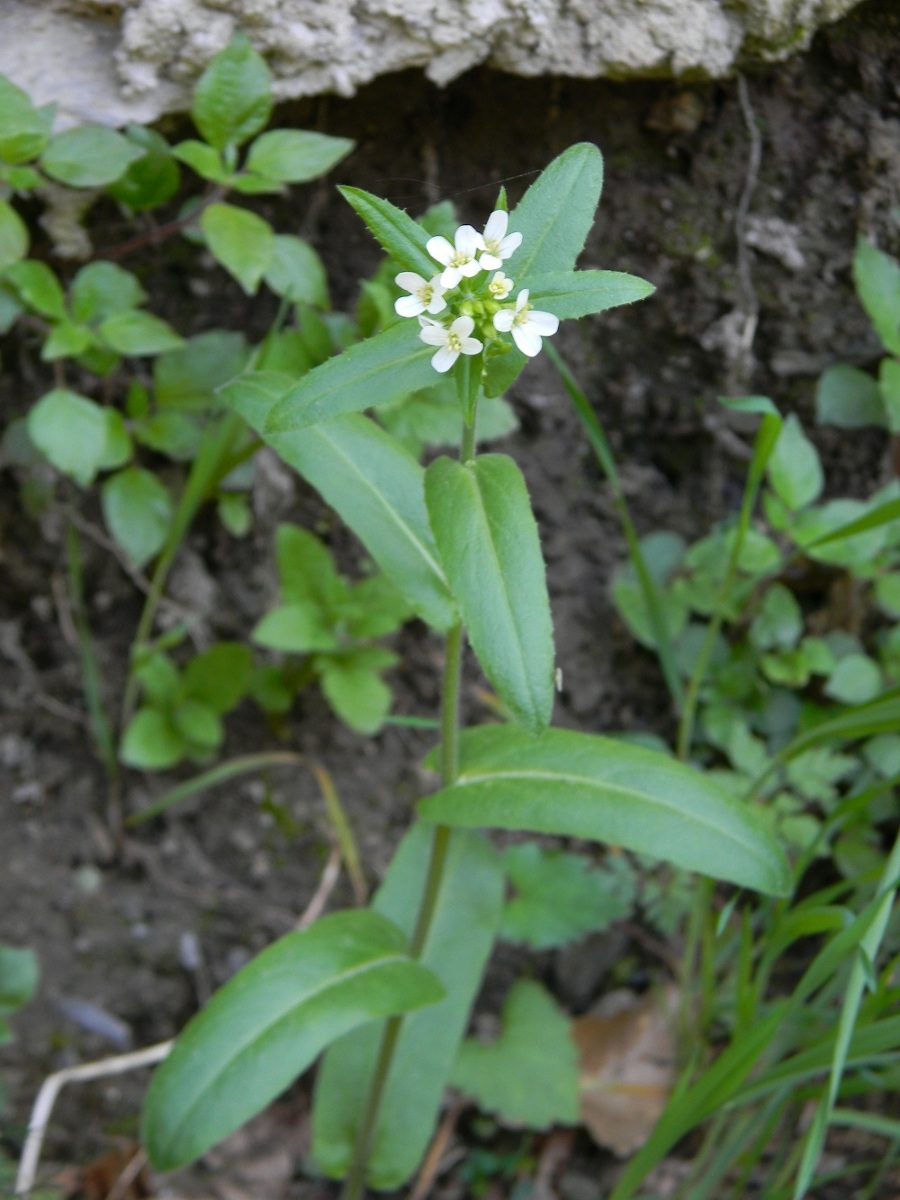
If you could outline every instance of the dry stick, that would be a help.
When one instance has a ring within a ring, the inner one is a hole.
[[[739,376],[738,382],[742,387],[749,375],[752,359],[752,348],[757,327],[759,308],[752,277],[752,266],[747,246],[747,224],[751,200],[758,180],[762,153],[762,140],[750,99],[748,86],[744,74],[738,74],[738,95],[750,143],[746,175],[735,216],[735,232],[737,244],[737,266],[744,322],[739,349],[740,357],[735,365]]]
[[[342,856],[341,846],[335,844],[331,851],[319,884],[307,907],[295,925],[295,930],[303,930],[309,927],[321,914],[331,893],[336,885],[341,874]]]
[[[127,1190],[137,1177],[147,1162],[147,1155],[145,1149],[139,1148],[123,1169],[106,1196],[106,1200],[124,1200]]]
[[[166,1057],[173,1044],[170,1040],[130,1053],[62,1069],[47,1078],[40,1089],[31,1113],[27,1136],[18,1171],[14,1192],[18,1196],[28,1195],[34,1185],[43,1141],[56,1098],[64,1085],[73,1082],[83,1082],[118,1074],[153,1065]]]
[[[408,1200],[425,1200],[432,1188],[438,1175],[447,1164],[445,1152],[454,1132],[460,1116],[467,1106],[465,1101],[459,1100],[449,1109],[443,1119],[424,1160],[414,1187]]]

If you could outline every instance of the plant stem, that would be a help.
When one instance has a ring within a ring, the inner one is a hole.
[[[342,1200],[359,1200],[364,1193],[367,1170],[381,1105],[403,1020],[403,1016],[395,1016],[387,1020],[373,1073],[369,1093],[357,1133],[353,1157],[343,1189]],[[456,622],[447,633],[445,643],[445,658],[441,702],[441,782],[443,787],[451,786],[457,779],[459,766],[459,704],[464,632],[462,622]],[[435,911],[446,864],[452,830],[439,824],[434,830],[428,867],[410,947],[410,955],[417,960],[423,953]],[[470,425],[464,422],[459,459],[465,463],[475,456],[475,414]]]

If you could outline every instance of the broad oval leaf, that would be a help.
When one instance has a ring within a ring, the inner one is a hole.
[[[502,700],[519,721],[535,732],[549,725],[554,697],[554,655],[552,623],[538,533],[524,479],[514,461],[505,455],[484,455],[465,465],[444,457],[437,460],[426,470],[425,485],[428,512],[442,562],[474,650],[486,674]]]
[[[374,560],[425,621],[444,632],[455,622],[456,615],[428,520],[425,502],[423,469],[392,436],[362,415],[354,414],[308,428],[282,433],[266,433],[267,414],[283,391],[271,378],[260,374],[240,379],[222,389],[221,396],[294,469],[314,487],[360,539]]]
[[[265,61],[243,34],[236,34],[228,45],[214,57],[198,80],[194,93],[191,115],[198,129],[209,144],[219,150],[229,146],[239,146],[264,128],[272,111],[271,76]]]
[[[639,277],[623,272],[596,270],[586,270],[574,272],[558,272],[527,277],[521,284],[529,289],[529,302],[532,306],[549,312],[561,319],[571,319],[599,313],[611,308],[636,302],[649,296],[655,291],[655,286]]]
[[[337,188],[358,214],[385,251],[405,269],[416,272],[426,279],[430,279],[442,269],[440,264],[430,256],[426,248],[429,233],[405,212],[389,202],[361,189],[345,186]]]
[[[675,865],[770,894],[787,895],[792,887],[790,868],[778,843],[749,807],[734,800],[697,771],[661,753],[600,736],[552,728],[534,739],[513,726],[493,726],[470,731],[462,737],[460,774],[457,783],[425,799],[418,807],[423,816],[452,826],[516,829],[598,840],[666,860]]]
[[[432,1137],[441,1101],[499,924],[505,877],[497,854],[481,835],[460,830],[451,835],[437,906],[421,959],[443,982],[447,995],[440,1003],[404,1018],[381,1105],[368,1171],[369,1184],[378,1189],[398,1188],[415,1171]],[[313,1111],[313,1158],[329,1177],[342,1178],[349,1168],[383,1028],[373,1025],[347,1036],[328,1050],[318,1074]],[[420,903],[434,828],[420,821],[404,837],[372,906],[411,935]]]
[[[900,355],[900,264],[860,236],[858,240],[853,266],[853,273],[859,298],[866,309],[881,340],[887,350],[896,355]]]
[[[861,369],[850,365],[839,364],[826,369],[820,377],[816,386],[816,416],[818,424],[831,424],[844,428],[856,428],[868,425],[883,426],[886,422],[885,408],[876,379]]]
[[[185,345],[184,339],[174,331],[167,322],[153,314],[130,309],[109,317],[99,326],[98,333],[109,346],[118,353],[127,356],[149,356],[178,349]]]
[[[51,178],[72,187],[100,187],[116,182],[134,161],[143,157],[144,151],[115,130],[99,125],[85,125],[58,133],[52,138],[41,156],[41,167]]]
[[[317,367],[286,393],[272,411],[266,424],[266,434],[282,433],[378,405],[435,384],[439,378],[429,362],[435,350],[418,339],[419,327],[416,321],[403,320],[374,337],[355,345]]]
[[[814,445],[806,436],[796,416],[791,413],[784,421],[767,465],[770,484],[779,497],[792,512],[804,508],[818,498],[824,485],[824,473],[818,453]]]
[[[523,243],[510,260],[511,271],[516,279],[552,272],[571,271],[583,247],[593,222],[603,185],[603,160],[599,149],[591,143],[578,143],[552,161],[527,191],[510,217],[509,229],[523,233]]]
[[[0,272],[21,260],[27,254],[29,245],[29,236],[27,228],[19,215],[7,201],[0,199]]]
[[[303,183],[323,175],[351,152],[355,143],[347,138],[330,136],[316,132],[290,129],[279,129],[263,133],[250,145],[246,165],[247,169],[267,178],[281,182]]]
[[[254,294],[261,280],[272,264],[276,245],[274,231],[267,221],[250,211],[228,204],[216,203],[206,208],[199,219],[209,250],[249,295]]]
[[[305,931],[290,933],[267,948],[225,985],[189,1023],[151,1083],[143,1112],[142,1137],[155,1168],[168,1171],[191,1161],[249,1119],[280,1094],[332,1041],[367,1021],[440,1002],[445,991],[431,970],[407,957],[405,936],[386,918],[369,910],[354,910],[327,916]]]
[[[143,468],[130,466],[105,480],[101,490],[101,502],[106,525],[118,544],[124,549],[129,559],[137,568],[141,568],[162,549],[172,520],[173,506],[168,490],[155,474]]]

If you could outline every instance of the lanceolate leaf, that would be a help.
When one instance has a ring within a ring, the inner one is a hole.
[[[430,279],[443,268],[427,252],[426,245],[429,234],[406,213],[389,202],[361,189],[349,187],[338,187],[339,191],[358,214],[387,253],[405,269],[416,272],[426,279]]]
[[[444,1001],[404,1019],[384,1094],[369,1167],[369,1184],[378,1189],[397,1188],[416,1170],[432,1136],[441,1101],[499,923],[503,892],[503,871],[495,851],[480,835],[459,831],[452,835],[435,914],[420,962],[437,974],[447,991]],[[313,1158],[329,1177],[342,1177],[348,1169],[383,1029],[379,1024],[358,1031],[333,1046],[325,1056],[318,1076],[313,1115]],[[420,822],[407,834],[372,905],[375,909],[411,935],[430,857],[431,825]]]
[[[520,722],[536,731],[549,724],[553,702],[553,635],[544,569],[537,530],[523,477],[512,459],[503,455],[484,455],[466,466],[446,458],[437,459],[426,471],[426,498],[431,524],[445,570],[479,662],[504,703]]]
[[[425,621],[439,630],[446,630],[456,619],[454,604],[450,596],[428,520],[424,495],[424,471],[395,439],[363,415],[351,415],[302,430],[272,434],[264,432],[268,412],[283,390],[278,377],[246,376],[223,389],[221,396],[261,435],[284,460],[316,488],[364,544],[374,560]]]
[[[352,412],[356,412],[433,385],[438,378],[429,361],[435,350],[420,341],[418,323],[406,320],[324,362],[286,393],[271,413],[266,424],[266,434],[284,433]]]
[[[603,159],[597,147],[588,143],[580,143],[568,149],[551,163],[531,186],[511,215],[509,229],[523,233],[523,243],[510,260],[511,273],[516,280],[549,272],[572,270],[592,225],[603,185]]]
[[[385,918],[370,910],[354,910],[328,916],[302,933],[290,933],[269,947],[224,986],[186,1028],[151,1083],[143,1115],[143,1139],[154,1166],[167,1171],[191,1161],[265,1107],[308,1066],[325,1046],[365,1021],[437,1003],[444,990],[431,970],[407,957],[405,936]]]
[[[561,319],[577,318],[601,312],[613,307],[632,303],[647,297],[655,290],[654,286],[641,278],[623,272],[591,270],[572,272],[559,272],[530,277],[522,281],[522,285],[529,288],[529,302],[532,306],[552,313]]]
[[[434,794],[419,805],[423,816],[452,826],[516,829],[598,840],[669,861],[679,866],[777,896],[790,893],[791,873],[779,845],[748,805],[736,802],[698,772],[660,753],[598,736],[553,728],[535,738],[512,726],[491,726],[464,733],[461,750],[461,771],[457,783]]]

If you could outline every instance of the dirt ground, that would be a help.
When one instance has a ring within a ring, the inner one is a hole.
[[[354,137],[358,148],[334,174],[416,212],[447,196],[473,224],[486,218],[501,182],[515,201],[534,172],[575,141],[594,141],[606,156],[606,190],[581,265],[635,272],[657,284],[650,302],[564,327],[557,345],[594,402],[611,436],[641,532],[667,527],[694,538],[737,504],[748,450],[747,430],[715,409],[717,394],[763,393],[811,421],[814,380],[834,360],[871,367],[879,347],[853,295],[850,265],[858,232],[900,253],[900,14],[889,0],[872,1],[820,35],[807,56],[721,83],[611,83],[565,79],[518,79],[478,70],[440,91],[414,72],[385,78],[349,100],[326,98],[284,107],[277,121]],[[172,1037],[210,991],[267,942],[289,929],[317,889],[329,851],[329,828],[312,776],[285,770],[220,789],[137,831],[121,853],[108,832],[105,778],[89,746],[78,664],[63,596],[63,521],[58,507],[33,520],[22,509],[19,475],[4,469],[0,487],[0,941],[35,947],[41,963],[41,994],[14,1022],[17,1040],[0,1051],[0,1071],[12,1095],[0,1129],[6,1151],[16,1154],[36,1086],[54,1068]],[[608,581],[625,548],[606,488],[550,363],[535,361],[513,390],[522,429],[503,446],[521,462],[535,501],[548,567],[564,686],[556,720],[586,730],[671,728],[666,696],[654,663],[632,645],[608,601]],[[368,880],[376,883],[426,781],[418,765],[430,738],[417,730],[391,728],[368,741],[338,727],[315,691],[305,693],[279,739],[249,706],[229,718],[228,754],[287,745],[329,770],[359,839]],[[172,595],[201,614],[200,639],[242,636],[275,596],[271,534],[280,519],[317,525],[350,564],[358,555],[348,534],[274,459],[265,459],[254,487],[255,529],[239,543],[201,519],[172,578]],[[185,335],[217,325],[260,334],[273,314],[268,300],[248,301],[192,249],[148,255],[140,266],[163,314]],[[311,239],[329,267],[334,305],[347,308],[378,259],[378,249],[327,181],[260,207],[279,229]],[[83,1162],[135,1130],[144,1076],[72,1088],[59,1103],[45,1153],[57,1163]],[[109,697],[118,696],[141,597],[89,530],[84,536],[89,611]],[[866,494],[892,471],[884,435],[811,430],[826,460],[830,494]],[[436,701],[440,646],[415,625],[396,641],[404,663],[394,674],[397,713],[432,715]],[[32,350],[6,339],[0,383],[0,417],[19,415],[49,384]],[[580,1144],[557,1193],[566,1200],[601,1200],[604,1163]],[[130,774],[126,777],[125,809],[136,812],[171,785],[172,778]],[[470,719],[483,717],[477,669],[469,661],[465,702]],[[742,358],[735,336],[758,315],[751,356]],[[294,1182],[292,1196],[330,1195],[316,1184]],[[495,996],[516,965],[498,962]],[[352,899],[343,882],[330,898],[335,907]],[[94,231],[100,245],[117,239],[113,228]],[[269,1194],[260,1181],[233,1196]],[[99,514],[88,507],[82,518],[99,529]],[[108,1016],[84,1016],[84,1001]],[[536,967],[553,976],[550,956]]]

